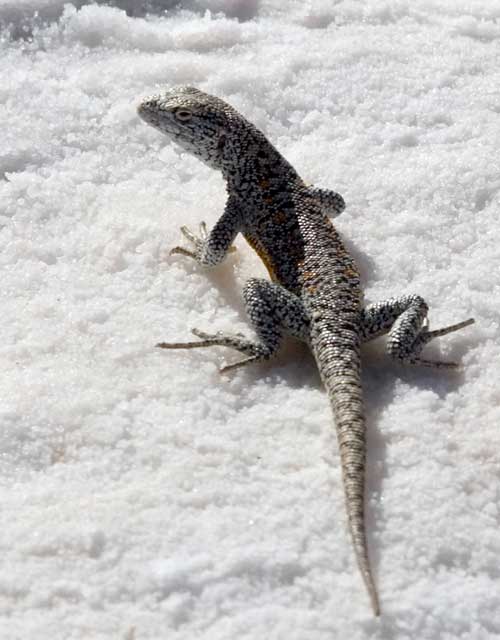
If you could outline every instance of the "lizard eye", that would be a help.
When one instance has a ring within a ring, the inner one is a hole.
[[[175,111],[175,118],[181,122],[186,122],[190,120],[192,115],[190,110],[184,108],[180,108]]]

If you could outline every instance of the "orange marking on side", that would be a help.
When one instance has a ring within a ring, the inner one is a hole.
[[[273,222],[278,223],[276,224],[281,224],[285,222],[287,218],[286,214],[282,211],[279,211],[274,214],[273,215]]]
[[[262,261],[270,276],[271,280],[277,281],[277,277],[272,265],[271,259],[269,255],[265,251],[263,247],[259,246],[254,242],[248,238],[245,237],[245,239],[251,248],[255,251]]]
[[[313,294],[317,292],[317,286],[314,284],[308,284],[308,281],[315,280],[316,276],[315,272],[311,271],[306,271],[302,273],[302,277],[304,282],[304,286],[307,292],[311,294]]]
[[[358,278],[359,276],[359,275],[355,270],[351,268],[347,268],[345,271],[346,276],[349,278]]]
[[[316,277],[316,276],[315,272],[311,271],[307,271],[303,272],[302,276],[304,280],[305,281],[310,280]]]

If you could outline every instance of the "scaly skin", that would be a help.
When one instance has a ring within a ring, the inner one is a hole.
[[[246,285],[244,293],[247,312],[260,340],[253,342],[239,337],[193,331],[200,341],[184,343],[160,343],[161,348],[190,348],[223,345],[244,353],[247,358],[224,369],[271,358],[278,350],[286,333],[300,338],[310,345],[333,409],[339,445],[348,519],[356,558],[376,616],[380,610],[368,557],[364,520],[365,428],[361,383],[360,342],[390,331],[389,354],[405,363],[452,367],[456,364],[427,361],[419,357],[420,349],[431,339],[470,324],[472,319],[432,333],[424,325],[428,305],[418,296],[408,296],[364,309],[358,271],[327,215],[340,213],[345,206],[341,196],[331,191],[307,186],[296,172],[259,130],[227,103],[191,87],[179,87],[146,99],[137,107],[140,117],[212,167],[221,171],[227,183],[228,198],[224,213],[208,235],[202,222],[200,238],[184,227],[182,231],[193,246],[192,250],[176,247],[172,252],[187,255],[205,266],[214,266],[223,260],[239,231],[264,261],[273,282],[253,279]]]

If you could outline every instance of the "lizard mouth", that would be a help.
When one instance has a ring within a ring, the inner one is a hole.
[[[153,101],[144,100],[137,107],[137,114],[145,121],[149,124],[153,124],[159,120],[158,114],[158,110],[155,106]]]
[[[175,136],[178,134],[178,130],[173,122],[168,118],[168,114],[159,110],[154,101],[142,101],[137,108],[137,113],[143,121],[164,133],[170,136]]]

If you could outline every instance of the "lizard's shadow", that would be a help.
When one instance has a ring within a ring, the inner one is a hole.
[[[239,319],[249,326],[248,332],[249,336],[252,332],[245,309],[243,297],[243,285],[238,282],[237,277],[237,271],[243,268],[242,254],[248,247],[245,242],[235,242],[236,250],[235,252],[228,255],[223,265],[213,270],[205,269],[199,267],[191,261],[188,263],[191,270],[202,274],[214,288],[216,288],[222,300],[238,314]],[[256,256],[251,265],[252,277],[269,279],[268,274],[260,261]]]

